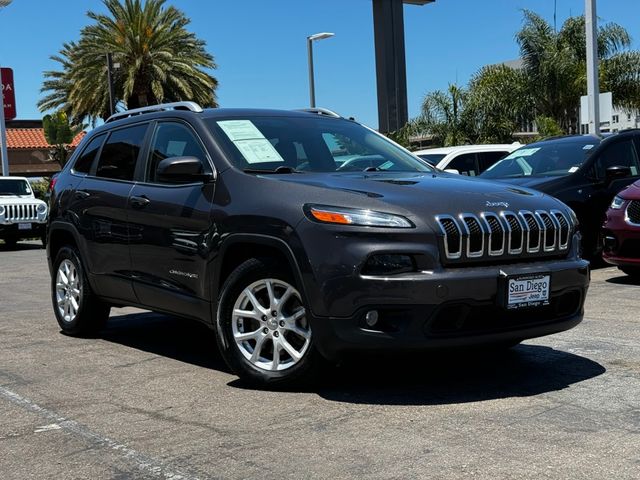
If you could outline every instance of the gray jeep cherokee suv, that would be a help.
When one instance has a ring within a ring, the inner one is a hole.
[[[559,201],[531,190],[439,172],[383,136],[355,122],[323,110],[301,111],[202,109],[191,103],[179,103],[120,113],[89,134],[58,177],[51,195],[48,246],[54,312],[64,333],[81,334],[100,328],[113,306],[133,305],[202,321],[215,330],[221,352],[232,369],[243,378],[260,383],[283,383],[307,377],[321,359],[337,360],[346,351],[412,350],[485,344],[506,345],[571,328],[581,321],[589,278],[588,263],[579,257],[579,237],[574,213]]]

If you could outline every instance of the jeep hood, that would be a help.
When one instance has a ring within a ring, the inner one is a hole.
[[[484,211],[552,209],[564,206],[559,201],[542,193],[517,186],[465,176],[443,173],[368,173],[313,173],[278,175],[269,177],[280,181],[317,187],[323,190],[316,195],[309,195],[309,201],[331,205],[385,210],[411,216],[434,215],[438,214],[477,213]],[[349,194],[346,200],[342,194]]]

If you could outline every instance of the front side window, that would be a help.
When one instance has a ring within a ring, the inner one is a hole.
[[[205,152],[199,141],[191,130],[183,124],[175,122],[163,122],[158,125],[154,134],[149,154],[149,160],[147,166],[147,173],[146,177],[149,182],[157,183],[157,171],[159,163],[166,158],[179,157],[194,157],[200,160],[203,166],[203,171],[211,170],[207,163]]]
[[[600,155],[597,163],[600,174],[603,179],[607,168],[617,166],[629,167],[632,176],[637,176],[639,173],[639,168],[638,161],[633,141],[629,139],[615,142],[604,149]]]
[[[73,171],[76,173],[85,174],[89,174],[94,161],[101,147],[106,135],[98,135],[90,141],[86,148],[83,151],[76,161],[73,167]]]
[[[136,164],[148,125],[146,124],[123,128],[113,131],[110,135],[102,150],[96,170],[96,176],[103,178],[123,180],[133,180]]]
[[[298,171],[321,172],[360,172],[364,171],[395,172],[429,172],[433,169],[387,139],[354,122],[342,119],[318,117],[260,117],[225,119],[212,118],[207,121],[210,129],[228,153],[235,166],[241,170],[273,172],[281,166]]]

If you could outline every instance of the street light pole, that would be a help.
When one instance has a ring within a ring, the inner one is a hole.
[[[315,89],[314,66],[313,55],[313,41],[329,38],[334,36],[334,33],[324,32],[308,36],[307,39],[308,61],[309,78],[310,100],[310,108],[316,108]]]
[[[2,161],[2,176],[9,176],[8,149],[7,150],[6,127],[4,113],[4,90],[2,80],[1,69],[0,72],[0,153]],[[12,0],[0,0],[0,9],[9,5]]]
[[[587,72],[587,88],[589,115],[589,133],[600,135],[599,86],[599,63],[597,45],[597,29],[596,0],[585,0],[585,16],[586,38]]]

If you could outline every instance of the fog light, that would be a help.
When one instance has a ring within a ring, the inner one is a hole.
[[[365,323],[370,327],[374,327],[377,323],[379,318],[379,314],[376,310],[372,310],[372,311],[367,312],[365,316]]]
[[[412,256],[401,254],[376,254],[369,257],[362,271],[362,274],[367,275],[391,275],[412,272],[416,270],[415,264]]]

